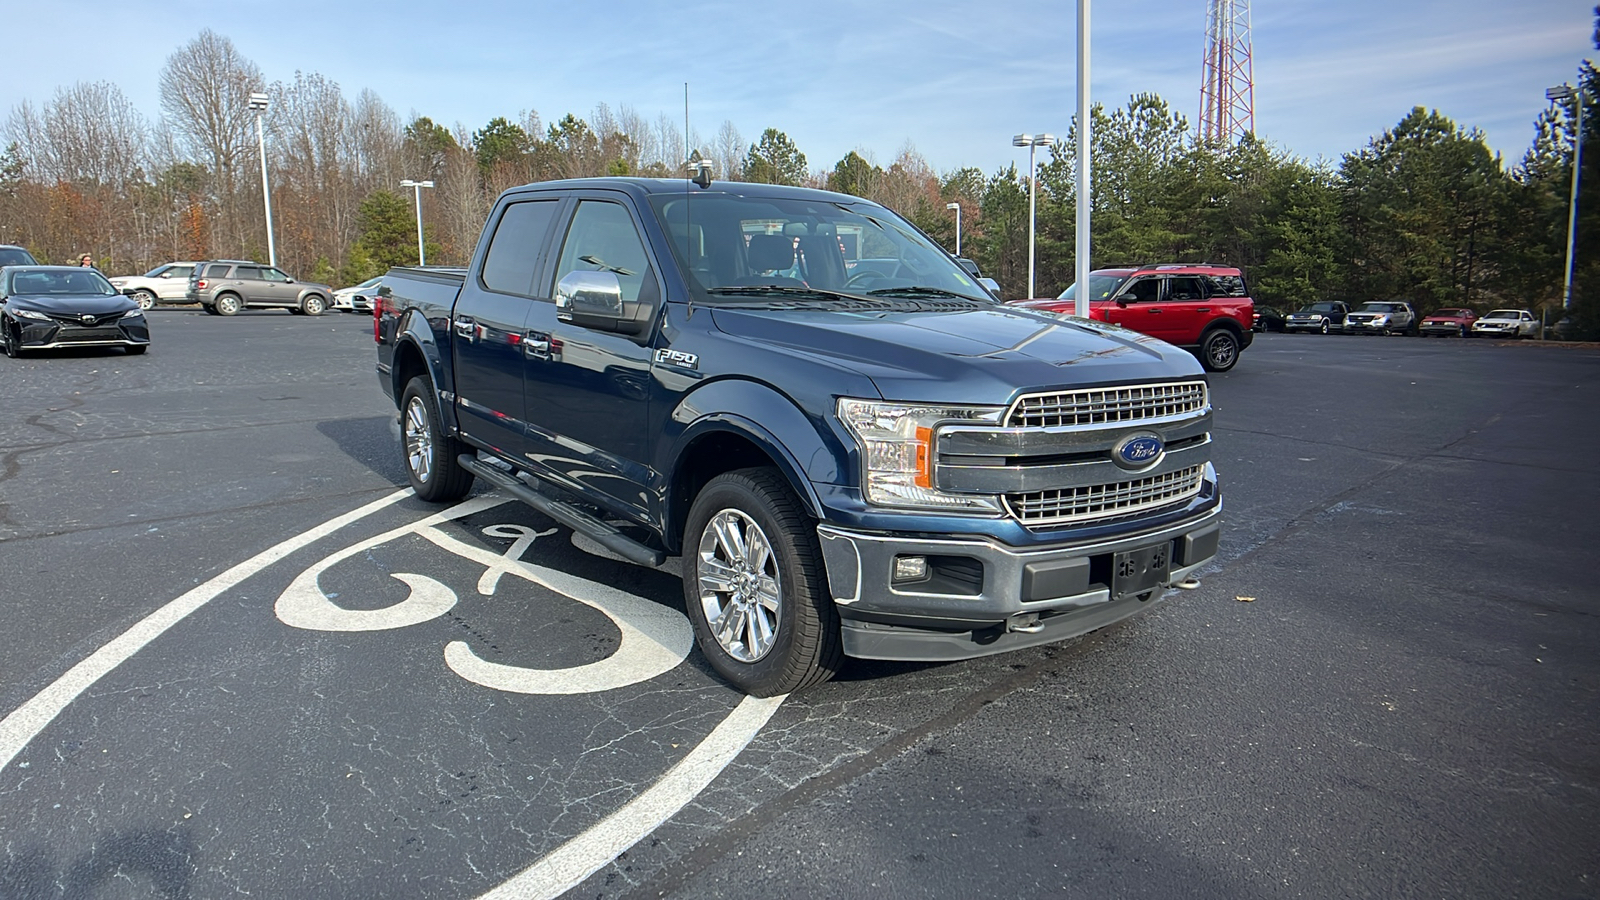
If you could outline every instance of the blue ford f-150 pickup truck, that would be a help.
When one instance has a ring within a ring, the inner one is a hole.
[[[417,495],[438,502],[459,499],[481,478],[635,562],[653,565],[681,553],[686,611],[709,663],[739,688],[758,696],[785,693],[828,679],[847,657],[951,661],[1062,639],[1105,626],[1148,607],[1217,553],[1221,500],[1209,455],[1212,413],[1207,380],[1193,356],[1157,340],[1111,326],[1000,305],[965,267],[895,213],[861,198],[807,189],[700,179],[583,179],[527,185],[500,195],[466,269],[394,269],[386,278],[374,312],[380,383],[399,408],[407,466]]]

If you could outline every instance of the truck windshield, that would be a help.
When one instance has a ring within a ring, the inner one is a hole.
[[[810,289],[814,300],[824,301],[831,295],[880,295],[908,290],[992,302],[988,293],[941,249],[893,213],[874,204],[837,202],[827,198],[781,198],[741,196],[732,185],[722,191],[656,195],[650,200],[663,230],[670,236],[674,258],[697,303],[748,303],[751,297],[776,294],[770,288]]]

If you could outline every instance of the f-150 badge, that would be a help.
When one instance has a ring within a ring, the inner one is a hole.
[[[698,370],[698,355],[665,348],[656,350],[655,359],[656,364],[670,365],[691,370]]]

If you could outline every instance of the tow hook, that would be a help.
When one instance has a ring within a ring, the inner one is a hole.
[[[1023,613],[1014,616],[1007,620],[1007,631],[1032,634],[1042,631],[1043,624],[1039,617],[1038,613]]]
[[[1173,583],[1172,587],[1184,590],[1193,590],[1199,588],[1201,585],[1200,579],[1190,576]]]

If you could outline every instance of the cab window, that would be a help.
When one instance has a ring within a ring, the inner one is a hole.
[[[484,260],[480,277],[483,288],[494,292],[526,296],[531,296],[539,254],[549,232],[559,201],[554,199],[509,203],[499,219]]]
[[[618,275],[623,301],[637,301],[646,279],[654,279],[647,253],[627,210],[618,203],[595,200],[582,200],[577,207],[563,245],[554,279],[556,283],[573,271],[604,271]]]

